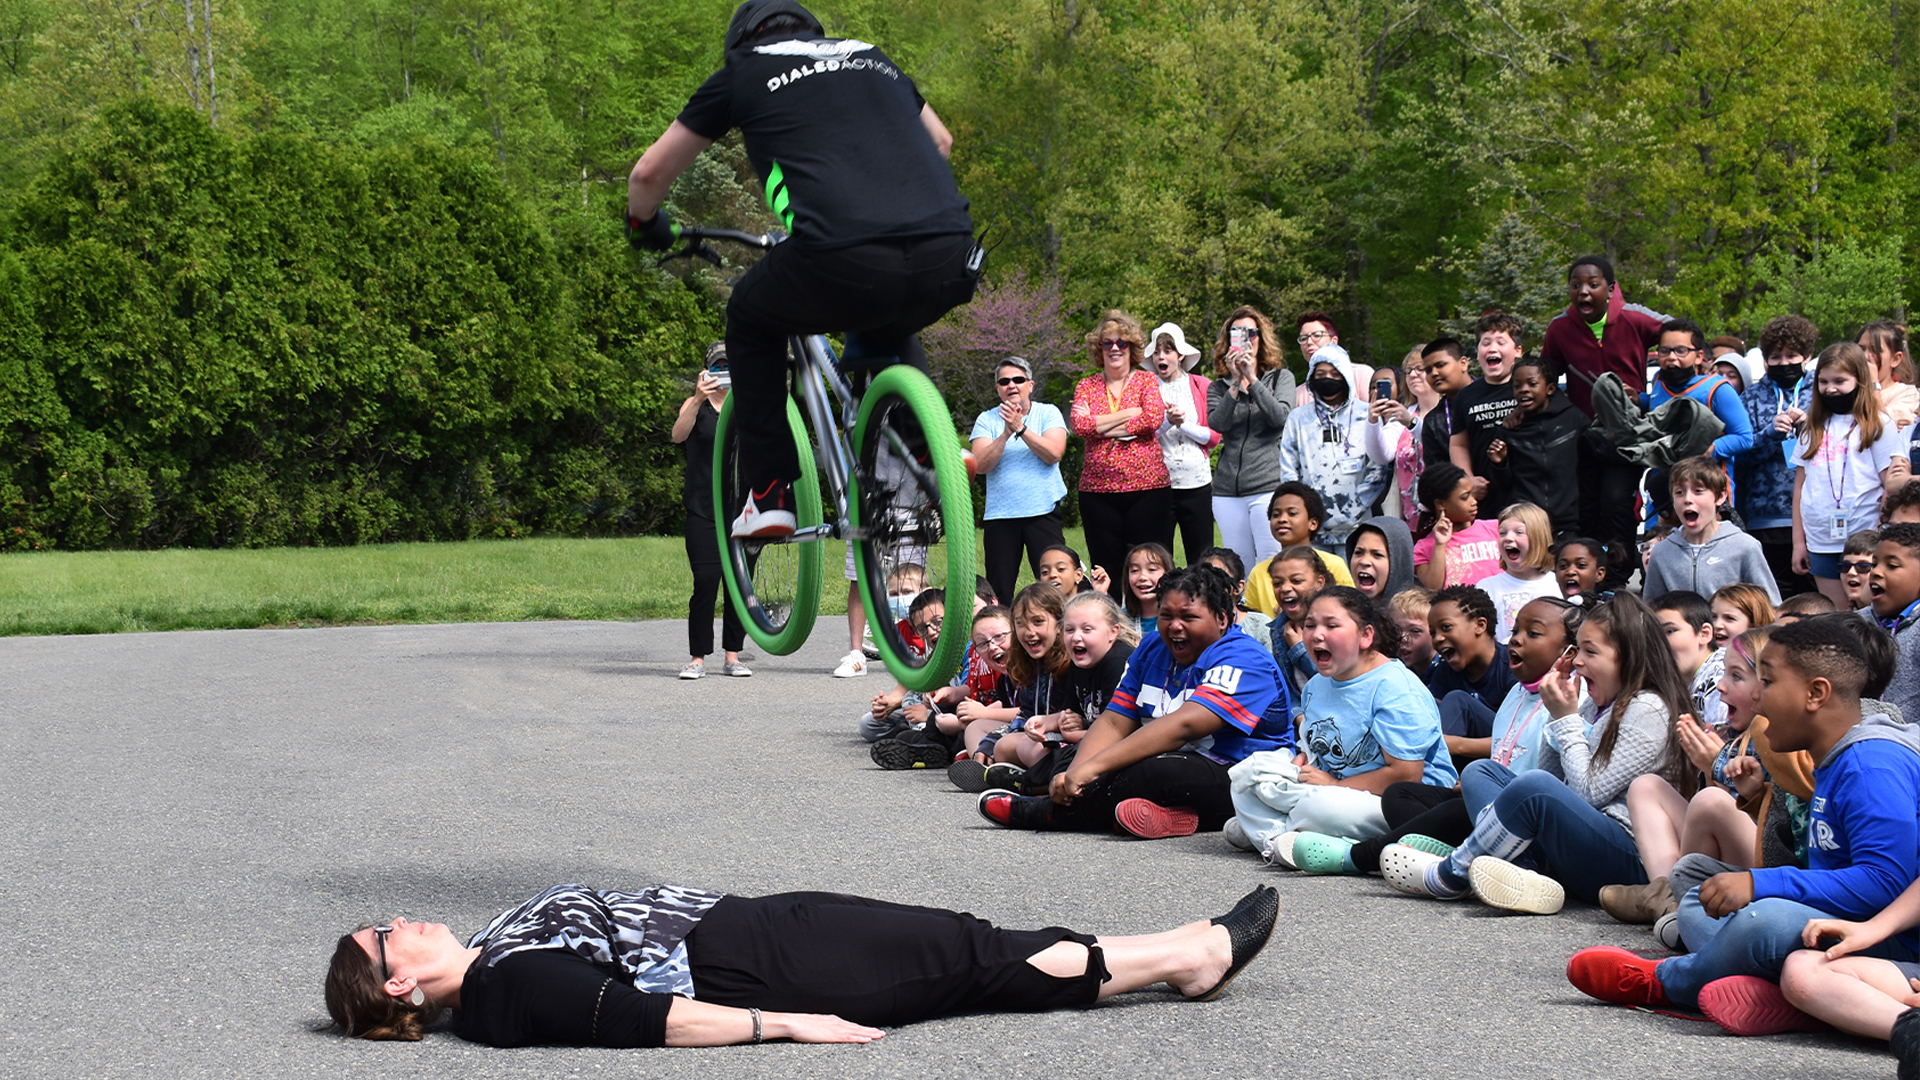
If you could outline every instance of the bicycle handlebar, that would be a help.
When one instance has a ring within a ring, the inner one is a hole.
[[[721,256],[706,244],[707,240],[722,240],[765,250],[785,241],[786,235],[778,233],[753,234],[738,230],[687,225],[678,227],[678,238],[686,243],[685,247],[662,258],[667,259],[701,257],[716,266],[722,265]]]

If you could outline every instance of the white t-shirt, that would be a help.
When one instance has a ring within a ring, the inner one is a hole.
[[[1544,573],[1532,580],[1523,580],[1503,570],[1474,584],[1487,593],[1493,601],[1498,620],[1494,640],[1504,643],[1509,641],[1512,635],[1514,620],[1519,610],[1532,600],[1542,597],[1559,597],[1562,593],[1553,574]]]
[[[1811,461],[1796,455],[1794,465],[1805,472],[1798,508],[1809,552],[1829,554],[1842,552],[1847,537],[1857,531],[1877,528],[1882,485],[1880,474],[1905,450],[1894,422],[1882,413],[1882,435],[1872,446],[1861,448],[1855,420],[1850,416],[1829,417],[1820,447]]]

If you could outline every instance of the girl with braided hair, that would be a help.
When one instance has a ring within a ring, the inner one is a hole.
[[[1073,764],[1054,778],[1047,796],[1021,796],[1001,788],[984,792],[977,803],[980,814],[994,824],[1010,828],[1109,831],[1117,824],[1130,835],[1151,839],[1218,830],[1234,815],[1227,769],[1254,752],[1292,747],[1291,703],[1286,684],[1270,655],[1235,624],[1235,583],[1214,566],[1203,564],[1168,573],[1159,583],[1158,635],[1148,636],[1134,652],[1118,687],[1078,748]]]

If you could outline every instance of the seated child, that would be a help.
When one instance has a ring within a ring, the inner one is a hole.
[[[1316,546],[1316,538],[1325,515],[1324,503],[1319,493],[1305,483],[1292,481],[1281,484],[1269,501],[1269,520],[1272,533],[1284,549],[1301,546]],[[1248,607],[1271,618],[1277,614],[1277,603],[1271,589],[1268,559],[1256,564],[1248,578],[1246,601]],[[1330,581],[1337,584],[1353,585],[1351,573],[1343,558],[1319,547]]]
[[[870,743],[897,736],[908,730],[923,726],[927,718],[928,708],[923,694],[908,690],[897,682],[892,689],[873,698],[867,711],[861,714],[858,730],[861,737]],[[914,598],[906,615],[902,636],[921,658],[927,655],[937,643],[944,616],[944,589],[927,589]]]
[[[1298,701],[1306,683],[1315,672],[1302,637],[1305,614],[1315,596],[1331,583],[1322,552],[1310,546],[1298,545],[1285,549],[1263,565],[1268,569],[1278,609],[1269,626],[1271,649],[1274,659],[1288,679],[1292,700]]]
[[[1444,857],[1400,843],[1386,848],[1381,857],[1381,870],[1389,885],[1411,894],[1456,900],[1469,892],[1495,908],[1541,914],[1558,912],[1567,892],[1592,903],[1603,885],[1647,881],[1632,836],[1624,795],[1633,778],[1658,769],[1677,779],[1684,758],[1673,744],[1673,719],[1691,710],[1691,702],[1655,614],[1635,597],[1623,594],[1593,611],[1580,628],[1571,673],[1550,671],[1539,685],[1554,766],[1518,773],[1491,760],[1470,762],[1462,777],[1462,793],[1475,827],[1464,842]],[[1575,677],[1587,690],[1582,698]]]
[[[1809,826],[1809,868],[1778,867],[1717,874],[1684,896],[1679,914],[1681,933],[1693,952],[1655,962],[1618,948],[1586,948],[1569,959],[1568,978],[1578,989],[1601,1000],[1637,1006],[1699,1008],[1711,1015],[1724,1011],[1732,1025],[1760,1034],[1769,1018],[1778,1030],[1805,1023],[1786,1006],[1775,984],[1790,953],[1799,948],[1810,919],[1870,920],[1920,877],[1920,741],[1911,727],[1877,716],[1863,720],[1860,697],[1869,672],[1859,638],[1834,620],[1816,618],[1776,628],[1759,661],[1767,735],[1776,751],[1806,750],[1819,764]],[[1920,958],[1920,942],[1904,933],[1862,951],[1878,958],[1910,962]]]
[[[1451,788],[1458,779],[1440,731],[1440,718],[1421,682],[1397,661],[1398,635],[1391,621],[1365,595],[1350,587],[1330,586],[1312,601],[1304,624],[1306,644],[1318,672],[1308,685],[1301,709],[1300,733],[1304,751],[1292,757],[1279,752],[1252,756],[1234,769],[1233,803],[1240,835],[1269,861],[1291,866],[1292,842],[1301,831],[1354,840],[1380,835],[1388,828],[1380,810],[1380,793],[1396,782],[1412,782]]]
[[[1397,518],[1381,516],[1364,519],[1348,537],[1346,549],[1348,566],[1354,580],[1354,586],[1378,604],[1387,602],[1408,588],[1416,587],[1412,557],[1413,542],[1407,525]]]
[[[1879,533],[1875,530],[1861,530],[1848,536],[1839,561],[1839,579],[1846,598],[1846,605],[1849,610],[1864,613],[1870,604],[1869,580],[1873,567],[1873,555],[1877,546]]]
[[[1920,523],[1920,479],[1911,479],[1887,492],[1883,502],[1880,520],[1882,526],[1895,523]]]
[[[1669,471],[1667,479],[1678,528],[1654,547],[1646,565],[1641,596],[1652,604],[1669,590],[1685,589],[1706,597],[1728,583],[1747,582],[1763,587],[1771,601],[1780,600],[1778,588],[1759,541],[1719,515],[1730,499],[1730,487],[1724,464],[1709,455],[1682,460]]]
[[[1132,620],[1135,631],[1144,631],[1148,625],[1157,621],[1158,610],[1157,587],[1159,580],[1174,567],[1172,554],[1165,546],[1150,542],[1134,546],[1127,554],[1124,563],[1125,582],[1124,586],[1125,610]]]
[[[1611,885],[1599,890],[1600,907],[1621,922],[1650,924],[1679,906],[1667,877],[1681,856],[1698,853],[1720,861],[1733,870],[1753,867],[1756,853],[1756,817],[1767,778],[1748,733],[1757,715],[1760,695],[1756,661],[1771,633],[1771,627],[1759,627],[1736,637],[1726,649],[1720,692],[1727,716],[1723,727],[1710,728],[1688,714],[1676,720],[1676,740],[1698,774],[1699,788],[1690,798],[1657,773],[1642,775],[1629,786],[1627,800],[1635,841],[1650,882],[1646,885]]]
[[[1561,595],[1559,583],[1550,573],[1554,560],[1551,544],[1551,527],[1546,511],[1533,503],[1522,502],[1510,505],[1499,514],[1496,521],[1501,571],[1474,584],[1489,596],[1496,612],[1495,640],[1505,642],[1512,636],[1514,614],[1536,597]]]
[[[1069,594],[1091,590],[1096,587],[1084,572],[1081,558],[1078,552],[1064,545],[1053,545],[1042,551],[1036,570],[1036,579],[1052,585]]]
[[[1442,663],[1436,653],[1431,636],[1429,621],[1434,592],[1415,585],[1394,594],[1387,602],[1386,606],[1400,634],[1401,650],[1399,658],[1406,667],[1430,687],[1434,667]]]
[[[1012,687],[1014,714],[1007,719],[996,710],[968,722],[963,739],[970,749],[967,755],[952,762],[948,768],[949,781],[962,791],[979,794],[990,786],[986,778],[989,765],[996,761],[1015,761],[1015,751],[1023,740],[1006,741],[1005,736],[1021,730],[1028,717],[1054,712],[1065,699],[1062,678],[1070,665],[1060,629],[1065,605],[1059,588],[1038,580],[1017,593],[1012,609],[1014,647],[1008,650],[1006,660],[1007,678]]]
[[[971,639],[961,667],[950,684],[927,695],[929,715],[923,727],[874,742],[870,756],[881,769],[894,770],[946,767],[965,750],[973,749],[964,738],[969,725],[980,720],[1010,721],[1016,713],[1012,700],[1012,685],[1006,677],[1006,661],[1012,638],[1012,616],[1008,608],[994,605],[982,607],[973,617]]]
[[[1492,602],[1482,590],[1467,585],[1444,588],[1434,597],[1429,612],[1429,627],[1439,664],[1433,668],[1426,682],[1437,703],[1449,750],[1461,763],[1488,756],[1494,715],[1515,682],[1507,647],[1493,636],[1494,614]]]
[[[1054,712],[1029,717],[1019,734],[1002,740],[1002,747],[1013,743],[1012,757],[1002,754],[1001,763],[989,767],[985,777],[990,788],[1008,789],[1024,795],[1044,795],[1053,775],[1065,768],[1094,721],[1106,708],[1141,637],[1121,608],[1105,593],[1091,592],[1074,596],[1065,606],[1061,632],[1071,662],[1051,700],[1060,707]]]
[[[1194,565],[1211,565],[1223,572],[1234,583],[1235,595],[1243,598],[1236,604],[1235,623],[1264,649],[1271,653],[1270,617],[1250,609],[1244,598],[1247,586],[1244,565],[1238,553],[1227,547],[1216,546],[1205,549]],[[1143,624],[1140,629],[1142,636],[1157,632],[1157,625]]]
[[[1871,613],[1875,621],[1895,638],[1897,653],[1896,672],[1883,698],[1909,723],[1920,723],[1920,525],[1894,524],[1882,529],[1874,555],[1874,567],[1870,580]]]
[[[1665,632],[1679,670],[1690,686],[1693,703],[1692,714],[1709,728],[1720,728],[1727,722],[1718,689],[1724,669],[1724,651],[1713,647],[1713,612],[1705,598],[1689,590],[1672,590],[1649,602]]]
[[[1478,503],[1473,493],[1472,479],[1460,468],[1448,462],[1428,463],[1417,484],[1420,501],[1433,517],[1432,533],[1416,542],[1414,552],[1416,575],[1422,585],[1435,590],[1457,585],[1469,585],[1500,571],[1497,522],[1478,519]]]
[[[1232,621],[1236,603],[1231,580],[1216,568],[1200,564],[1170,573],[1160,582],[1160,632],[1146,637],[1133,653],[1118,688],[1077,749],[1072,765],[1053,777],[1048,796],[1025,797],[992,789],[981,796],[976,808],[987,821],[1006,828],[1111,832],[1116,826],[1137,838],[1156,839],[1219,829],[1234,817],[1227,769],[1255,752],[1291,747],[1293,736],[1287,688],[1275,664]]]
[[[1776,607],[1776,624],[1792,623],[1804,618],[1835,613],[1839,610],[1837,605],[1825,594],[1815,591],[1810,591],[1787,598]]]
[[[1775,608],[1762,589],[1746,582],[1722,587],[1709,600],[1714,630],[1713,646],[1717,649],[1723,648],[1733,639],[1753,628],[1772,625],[1776,617]]]
[[[1580,595],[1589,606],[1611,598],[1617,587],[1623,585],[1631,575],[1627,562],[1627,548],[1618,542],[1603,542],[1586,537],[1569,537],[1554,546],[1554,574],[1559,584],[1562,596],[1570,599]]]
[[[1558,597],[1539,598],[1520,610],[1509,646],[1517,681],[1501,705],[1494,724],[1491,758],[1519,774],[1548,762],[1551,756],[1544,746],[1546,711],[1536,688],[1552,669],[1570,670],[1574,638],[1584,618],[1584,610]],[[1291,857],[1297,868],[1316,873],[1370,873],[1379,871],[1381,853],[1388,845],[1401,842],[1420,843],[1424,837],[1450,846],[1464,841],[1473,827],[1458,787],[1406,782],[1392,784],[1382,793],[1381,812],[1389,828],[1385,834],[1358,842],[1304,832],[1293,841]]]

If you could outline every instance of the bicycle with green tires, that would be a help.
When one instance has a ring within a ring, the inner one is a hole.
[[[753,641],[771,654],[788,655],[804,644],[818,615],[824,543],[837,538],[852,545],[857,588],[885,666],[910,690],[927,691],[947,684],[964,657],[975,586],[975,535],[971,487],[957,433],[942,397],[926,373],[903,363],[880,368],[862,392],[856,391],[839,357],[823,335],[790,338],[791,387],[786,416],[802,469],[792,488],[797,529],[779,540],[744,540],[730,535],[730,511],[714,515],[727,594]],[[890,612],[890,595],[911,576],[910,564],[922,567],[925,588],[944,590],[949,630],[924,654],[912,648]],[[730,397],[721,409],[715,439],[714,506],[721,509],[742,506],[747,492]],[[666,258],[699,257],[719,266],[724,262],[706,241],[721,240],[767,250],[786,237],[680,225],[677,233],[686,246]]]

